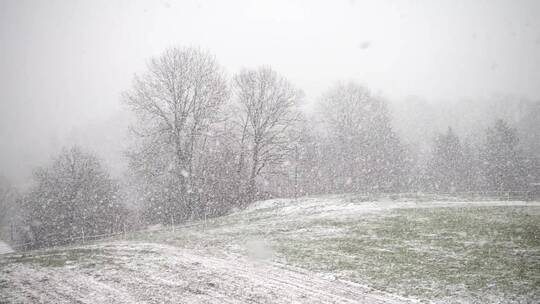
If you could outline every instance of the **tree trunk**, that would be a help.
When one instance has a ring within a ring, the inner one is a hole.
[[[253,202],[255,200],[256,196],[256,185],[255,180],[257,176],[257,174],[259,163],[259,145],[255,144],[253,153],[252,158],[252,165],[249,180],[248,188],[248,192],[249,202]]]

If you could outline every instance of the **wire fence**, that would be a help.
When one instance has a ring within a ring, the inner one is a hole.
[[[462,191],[458,192],[412,192],[390,193],[387,195],[402,198],[432,198],[455,199],[478,200],[531,200],[540,199],[540,192],[530,191]]]
[[[13,238],[13,231],[10,247],[14,250],[19,251],[23,251],[39,247],[46,248],[52,248],[65,245],[84,244],[92,241],[105,239],[119,236],[123,239],[127,239],[137,233],[156,233],[169,231],[174,232],[181,229],[190,228],[198,226],[206,227],[206,216],[202,222],[198,222],[180,225],[159,226],[161,228],[151,227],[147,227],[139,229],[129,229],[124,225],[122,231],[90,235],[86,235],[83,228],[80,234],[67,237],[60,237],[62,234],[50,234],[45,236],[45,239],[18,243]],[[466,201],[481,200],[516,201],[523,201],[540,200],[540,193],[532,191],[467,191],[465,192],[455,192],[437,193],[415,192],[385,193],[357,193],[366,197],[385,196],[399,200],[407,199],[418,200],[462,200]]]
[[[81,234],[62,238],[57,236],[64,236],[61,234],[48,234],[45,239],[19,243],[12,241],[11,248],[16,251],[25,251],[40,248],[45,248],[49,249],[62,246],[69,245],[86,244],[96,240],[101,240],[114,237],[121,237],[121,239],[129,239],[130,236],[137,233],[150,233],[171,232],[175,232],[175,230],[183,229],[202,225],[201,223],[189,223],[191,224],[165,226],[159,225],[161,228],[149,228],[147,227],[139,229],[129,229],[125,228],[121,231],[117,232],[94,234],[96,235],[88,235],[84,233],[84,230],[81,230]],[[206,226],[203,221],[202,226]],[[37,245],[45,245],[43,246],[35,246]]]

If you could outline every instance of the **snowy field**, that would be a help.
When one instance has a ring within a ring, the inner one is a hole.
[[[30,255],[13,255],[2,260],[3,268],[0,283],[1,292],[0,302],[33,303],[235,303],[403,303],[399,299],[350,283],[327,279],[312,273],[278,264],[253,261],[234,254],[220,257],[211,256],[203,253],[162,244],[133,242],[116,242],[80,247],[73,247],[68,250],[56,250],[34,253]]]
[[[13,252],[12,248],[9,245],[2,241],[0,241],[0,254],[4,254]]]
[[[175,231],[150,231],[132,234],[127,239],[109,240],[89,245],[24,253],[7,254],[0,257],[0,302],[31,303],[272,303],[403,303],[416,302],[453,303],[534,303],[540,295],[540,202],[464,202],[394,201],[390,199],[374,202],[359,196],[326,196],[293,200],[275,200],[260,202],[243,211],[185,228],[176,227]]]

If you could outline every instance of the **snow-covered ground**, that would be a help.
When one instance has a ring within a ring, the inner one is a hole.
[[[0,241],[0,254],[4,254],[13,252],[12,248],[9,245],[2,241]]]
[[[506,206],[533,206],[540,207],[540,202],[530,201],[461,201],[457,200],[439,201],[422,201],[401,199],[397,200],[383,199],[375,201],[360,201],[353,196],[347,195],[329,195],[321,197],[307,197],[296,200],[286,199],[281,199],[269,200],[257,202],[248,207],[247,211],[266,210],[274,210],[278,212],[282,215],[312,215],[325,217],[346,216],[356,216],[361,213],[371,213],[394,209],[459,207]]]
[[[0,276],[0,302],[33,303],[226,303],[406,303],[406,300],[388,295],[354,283],[326,278],[311,272],[272,262],[253,260],[234,254],[218,257],[174,246],[152,243],[128,242],[115,242],[81,247],[73,247],[67,250],[38,252],[31,255],[14,255],[1,261],[2,269]]]
[[[423,202],[399,200],[366,201],[360,197],[342,195],[305,198],[294,200],[287,199],[258,202],[247,209],[224,217],[193,223],[187,228],[178,227],[173,231],[149,231],[130,235],[127,239],[110,240],[89,245],[0,256],[0,302],[33,303],[270,303],[406,303],[422,300],[440,303],[531,303],[540,296],[536,269],[540,269],[540,247],[538,243],[540,211],[540,202]]]

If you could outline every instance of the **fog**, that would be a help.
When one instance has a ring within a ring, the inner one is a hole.
[[[92,150],[105,160],[114,175],[121,176],[125,167],[123,153],[129,114],[120,101],[120,94],[129,88],[134,74],[144,72],[147,61],[172,46],[196,46],[211,52],[231,76],[243,67],[271,66],[305,92],[306,109],[330,86],[339,81],[355,80],[390,100],[397,123],[410,126],[401,131],[422,137],[419,127],[410,125],[419,114],[411,104],[426,104],[440,114],[436,120],[437,128],[445,128],[448,120],[464,129],[456,119],[466,114],[477,122],[479,117],[511,115],[505,105],[522,100],[540,100],[540,1],[231,1],[2,1],[0,6],[0,173],[19,187],[27,187],[33,167],[43,164],[63,146],[76,143]],[[445,111],[457,103],[469,105],[463,112]],[[493,113],[473,114],[476,103],[480,109],[491,109]],[[403,116],[411,112],[417,116]]]
[[[174,303],[520,303],[532,303],[539,298],[540,242],[540,0],[443,0],[229,1],[207,0],[150,1],[106,0],[20,1],[0,0],[0,303]]]

